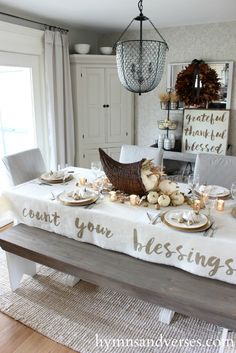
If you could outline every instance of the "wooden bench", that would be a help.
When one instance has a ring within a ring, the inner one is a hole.
[[[123,254],[102,249],[93,245],[73,240],[50,232],[20,224],[0,234],[0,245],[7,253],[9,274],[12,283],[19,283],[24,272],[33,275],[37,272],[35,263],[39,263],[98,285],[111,288],[124,293],[158,305],[167,309],[167,316],[171,317],[175,311],[188,316],[192,316],[229,329],[236,330],[236,286],[219,281],[196,276],[172,267],[145,262]],[[228,334],[226,328],[224,334]]]

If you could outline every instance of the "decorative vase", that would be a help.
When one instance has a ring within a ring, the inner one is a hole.
[[[163,110],[168,110],[169,102],[162,101],[160,103],[162,111]]]
[[[164,143],[164,149],[167,150],[171,150],[171,140],[169,138],[165,138]]]

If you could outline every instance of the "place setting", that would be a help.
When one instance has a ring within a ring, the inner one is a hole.
[[[186,209],[182,209],[178,211],[176,210],[171,210],[164,213],[161,217],[162,222],[168,226],[174,229],[186,232],[193,233],[206,231],[212,224],[212,222],[210,218],[204,214],[196,212],[197,211]]]
[[[63,169],[61,170],[54,171],[52,170],[41,175],[39,179],[42,183],[49,184],[63,184],[68,182],[72,180],[74,176],[65,169]]]
[[[102,167],[100,161],[91,162],[91,171],[89,180],[83,175],[77,178],[75,174],[74,178],[75,182],[71,187],[56,195],[52,191],[51,193],[52,195],[51,200],[57,200],[66,206],[86,206],[87,209],[91,208],[100,201],[104,199],[104,194],[111,190],[112,186],[109,182],[102,170]],[[71,175],[65,174],[64,177],[69,178],[65,180],[71,180]],[[61,177],[60,173],[58,177]]]

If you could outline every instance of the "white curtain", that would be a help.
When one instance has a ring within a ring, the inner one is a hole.
[[[50,161],[50,167],[56,169],[59,164],[62,168],[65,164],[74,165],[75,146],[74,129],[74,122],[72,100],[71,78],[70,73],[69,50],[68,37],[66,33],[58,31],[45,30],[45,70],[47,113],[49,135]]]

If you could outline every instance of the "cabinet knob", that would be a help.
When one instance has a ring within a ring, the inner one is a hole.
[[[109,105],[108,104],[104,104],[103,107],[104,108],[109,108]]]
[[[128,136],[128,132],[126,132],[126,136]]]
[[[103,108],[106,108],[106,105],[104,103]]]

